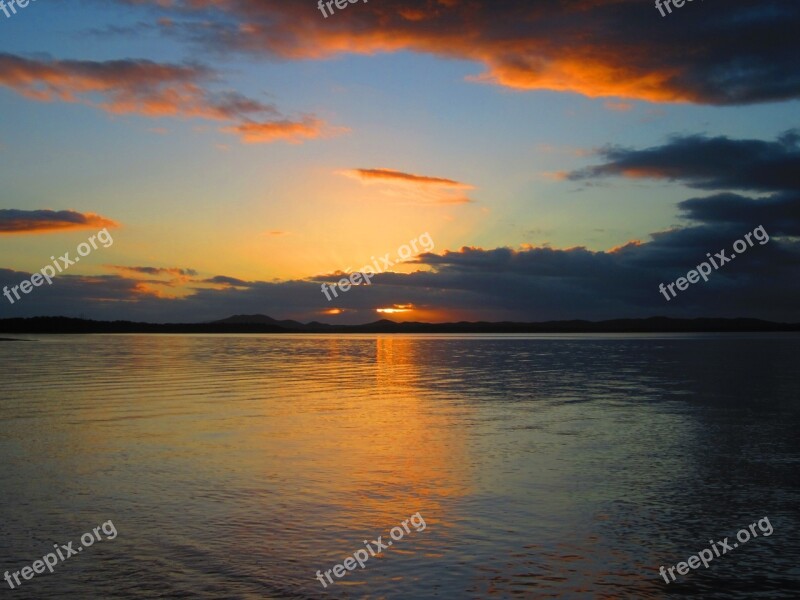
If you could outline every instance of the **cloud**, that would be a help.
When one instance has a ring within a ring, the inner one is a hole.
[[[579,93],[587,96],[724,105],[779,101],[800,98],[800,72],[796,67],[795,33],[800,25],[800,4],[792,0],[762,0],[757,3],[727,2],[723,10],[711,3],[695,2],[684,7],[685,14],[663,18],[652,5],[636,0],[587,0],[528,2],[513,0],[406,0],[402,3],[370,2],[323,20],[314,2],[287,2],[283,0],[127,0],[127,4],[144,4],[168,12],[173,17],[161,31],[201,43],[215,51],[244,51],[294,60],[327,58],[335,55],[409,51],[482,63],[485,71],[469,79],[521,90],[548,90]]]
[[[708,223],[734,225],[744,230],[754,223],[762,225],[774,235],[780,235],[800,237],[800,193],[775,194],[765,198],[755,199],[731,193],[724,193],[701,198],[694,198],[681,202],[678,206],[684,213],[685,218]]]
[[[366,185],[381,184],[383,187],[382,194],[419,204],[462,204],[474,202],[469,198],[462,191],[474,189],[474,186],[450,179],[409,173],[386,168],[364,169],[360,168],[340,171],[339,174],[358,180]]]
[[[800,197],[794,192],[780,192],[763,199],[728,193],[688,199],[677,205],[688,226],[652,233],[648,238],[631,241],[606,250],[525,245],[519,249],[470,247],[420,255],[407,262],[422,269],[412,273],[382,272],[374,276],[370,286],[358,286],[329,304],[320,290],[320,283],[335,276],[327,275],[292,281],[246,281],[226,274],[199,280],[187,277],[194,270],[156,267],[117,268],[122,275],[90,278],[61,274],[54,282],[7,309],[11,315],[64,314],[73,316],[85,313],[97,318],[122,318],[155,321],[205,321],[243,313],[265,313],[277,318],[312,321],[325,311],[337,308],[336,320],[353,323],[374,321],[378,309],[392,308],[391,318],[410,320],[496,320],[600,319],[662,315],[677,317],[719,316],[726,317],[752,317],[788,321],[800,321]],[[761,225],[770,237],[769,243],[755,245],[710,276],[709,281],[691,287],[668,303],[659,292],[658,285],[672,282],[707,259],[707,254],[732,247],[733,243]],[[0,285],[17,285],[31,274],[0,269]],[[141,276],[179,278],[166,281],[142,280]],[[170,297],[162,290],[169,284],[176,294]],[[174,282],[184,285],[182,292]]]
[[[286,120],[266,122],[248,122],[222,129],[222,131],[239,135],[242,141],[247,144],[271,143],[277,141],[285,141],[291,143],[300,143],[304,140],[329,137],[348,131],[348,129],[340,127],[329,127],[321,120],[311,117],[306,117],[299,121],[292,121]]]
[[[205,283],[225,287],[241,287],[243,288],[250,287],[251,283],[240,279],[224,276],[216,276],[211,278],[201,280],[200,283]]]
[[[133,295],[131,299],[135,300],[142,296],[153,296],[161,298],[178,298],[192,293],[190,289],[185,286],[197,281],[198,272],[194,269],[171,267],[133,266],[115,265],[104,265],[109,269],[119,272],[124,279],[134,282],[132,287]]]
[[[0,209],[0,234],[23,233],[36,233],[71,230],[114,228],[119,226],[116,222],[93,213],[82,213],[70,210],[55,211],[47,209],[39,210]]]
[[[458,250],[421,254],[413,262],[426,269],[411,273],[386,272],[375,275],[370,286],[357,286],[330,303],[319,290],[323,277],[281,282],[247,281],[222,275],[197,282],[184,294],[170,298],[145,281],[121,277],[85,278],[61,275],[54,282],[7,309],[11,315],[62,314],[72,316],[84,313],[96,318],[122,318],[155,321],[207,321],[235,314],[264,313],[274,317],[308,321],[317,319],[322,312],[338,309],[337,321],[354,323],[374,321],[379,308],[395,320],[498,320],[600,319],[662,315],[677,317],[719,316],[724,317],[752,317],[788,321],[800,321],[800,242],[774,235],[787,230],[771,229],[768,222],[784,228],[797,225],[777,216],[784,210],[756,199],[718,198],[703,212],[690,200],[684,208],[690,226],[654,233],[646,240],[635,240],[607,251],[595,251],[581,247],[560,249],[540,246],[489,248],[465,247]],[[695,284],[668,303],[658,291],[659,284],[672,282],[706,259],[707,253],[727,248],[762,223],[772,239],[765,245],[757,244],[711,275],[708,283]],[[725,215],[725,201],[744,202],[748,208],[740,223]],[[0,269],[0,285],[16,285],[30,274]]]
[[[274,111],[274,107],[263,105],[233,94],[224,94],[215,100],[198,84],[210,78],[212,73],[208,68],[198,65],[182,65],[162,64],[144,60],[88,61],[62,60],[34,60],[4,53],[0,57],[0,84],[28,98],[40,101],[80,102],[96,106],[114,114],[137,114],[154,117],[167,116],[201,117],[212,119],[228,119],[248,114]]]
[[[620,112],[627,112],[633,110],[633,104],[626,102],[621,102],[607,101],[604,103],[604,107],[609,110]]]
[[[641,150],[626,148],[605,148],[598,153],[606,159],[605,163],[572,172],[567,177],[573,180],[583,180],[613,176],[633,178],[663,179],[683,182],[692,187],[713,190],[742,190],[766,192],[775,191],[800,191],[800,136],[796,130],[790,130],[772,141],[750,139],[736,140],[724,136],[710,137],[699,135],[672,137],[666,144]]]
[[[160,276],[164,275],[176,277],[193,277],[198,275],[197,271],[192,269],[174,268],[149,267],[145,266],[132,266],[110,265],[108,267],[115,270],[136,275],[141,274],[152,276]]]
[[[420,255],[405,263],[421,267],[413,273],[379,272],[369,285],[357,286],[328,303],[319,286],[333,274],[290,281],[245,281],[228,274],[197,281],[195,270],[170,267],[113,267],[119,274],[97,278],[60,273],[51,286],[44,286],[7,309],[8,315],[87,314],[95,318],[124,318],[151,321],[205,321],[237,314],[265,313],[277,318],[311,321],[327,310],[338,309],[337,322],[367,322],[375,319],[377,309],[392,309],[391,318],[411,320],[496,320],[599,319],[661,315],[677,317],[752,317],[788,321],[800,321],[800,198],[795,171],[799,137],[793,130],[772,141],[687,136],[674,138],[669,143],[643,151],[615,149],[597,169],[598,175],[644,171],[656,179],[668,178],[701,188],[718,189],[712,196],[689,198],[676,205],[687,226],[656,232],[606,250],[525,245],[520,248],[490,248],[470,247]],[[708,282],[697,283],[667,303],[657,288],[674,281],[707,259],[707,254],[731,247],[761,225],[770,237],[769,243],[757,243],[711,275]],[[404,173],[386,169],[358,169],[348,174],[366,183],[422,189],[461,186],[457,180]],[[0,287],[17,285],[31,274],[0,268]],[[759,197],[728,191],[733,187],[768,193]],[[164,281],[142,277],[167,277]]]
[[[366,181],[378,180],[376,181],[407,182],[422,185],[426,185],[446,187],[451,187],[457,189],[474,189],[473,186],[449,179],[412,174],[390,169],[354,169],[345,173]]]
[[[220,76],[206,66],[195,64],[178,65],[141,60],[86,61],[70,60],[36,60],[0,52],[0,84],[31,100],[46,102],[57,101],[86,104],[113,114],[134,114],[153,118],[166,117],[194,118],[236,122],[233,126],[221,128],[226,132],[235,133],[246,143],[266,143],[281,140],[295,143],[341,132],[341,128],[328,127],[324,122],[310,115],[294,122],[286,117],[273,105],[260,102],[233,91],[212,91],[206,88]]]

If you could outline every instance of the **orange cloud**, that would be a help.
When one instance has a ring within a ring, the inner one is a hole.
[[[472,185],[445,178],[414,174],[385,168],[375,169],[355,169],[339,171],[339,174],[358,180],[367,185],[376,183],[385,185],[383,194],[424,204],[463,204],[473,202],[461,191],[475,189]]]
[[[336,15],[335,19],[322,19],[314,2],[291,2],[272,0],[136,0],[178,10],[176,16],[194,10],[206,17],[215,9],[225,15],[203,30],[184,22],[182,34],[202,38],[211,47],[266,54],[291,59],[319,59],[344,54],[410,51],[475,61],[483,65],[485,71],[469,79],[517,89],[575,92],[591,97],[613,97],[661,102],[692,102],[712,104],[744,104],[800,97],[800,91],[791,44],[799,15],[797,7],[789,8],[784,0],[763,0],[757,16],[746,4],[727,6],[726,11],[714,13],[697,2],[692,8],[697,16],[685,22],[678,38],[675,29],[662,22],[655,9],[643,10],[640,0],[574,0],[558,2],[498,2],[494,0],[418,0],[404,3],[370,2]],[[181,25],[171,22],[162,31],[180,36]],[[733,47],[728,41],[739,40]]]
[[[624,244],[612,248],[607,252],[610,254],[615,254],[623,252],[640,247],[645,243],[639,240],[632,240]]]
[[[93,213],[82,213],[70,210],[56,211],[47,209],[43,210],[36,210],[0,209],[0,234],[31,233],[37,233],[72,230],[114,228],[119,226],[116,222]]]
[[[187,277],[193,277],[198,274],[194,269],[171,268],[150,267],[136,266],[107,265],[108,268],[119,271],[135,275],[158,276]]]
[[[172,294],[168,294],[157,286],[167,285],[159,282],[140,282],[135,283],[131,288],[131,292],[135,300],[141,297],[148,297],[162,299],[173,299],[181,297],[180,295]]]
[[[34,60],[0,52],[0,84],[29,99],[45,102],[57,101],[86,104],[113,114],[136,114],[154,118],[163,117],[197,118],[220,121],[233,121],[238,124],[222,130],[239,134],[245,143],[265,143],[282,140],[295,143],[342,131],[327,126],[325,122],[309,115],[297,122],[285,118],[275,106],[254,100],[235,92],[213,92],[203,87],[218,76],[210,69],[197,64],[183,65],[164,64],[143,60],[90,61],[58,60]]]
[[[169,116],[203,117],[213,119],[228,119],[239,114],[253,112],[274,111],[274,108],[234,95],[223,96],[214,102],[198,83],[211,77],[211,71],[201,66],[161,64],[143,60],[122,60],[101,62],[87,61],[32,60],[9,54],[0,54],[0,84],[30,99],[41,101],[79,102],[95,106],[114,114],[139,114],[152,117]]]
[[[365,180],[401,181],[425,185],[431,185],[447,187],[451,187],[459,189],[474,189],[473,186],[455,181],[450,179],[426,176],[407,173],[391,169],[355,169],[346,173]]]
[[[552,181],[563,181],[567,179],[569,173],[566,171],[555,171],[553,172],[542,172],[541,175],[544,179]]]
[[[315,118],[308,117],[298,121],[282,120],[278,121],[256,122],[248,122],[222,129],[222,132],[238,134],[244,143],[250,144],[271,143],[277,141],[285,141],[291,143],[299,143],[304,140],[328,137],[347,131],[347,128],[335,128],[329,127],[322,121]]]
[[[609,110],[620,112],[627,112],[633,110],[633,104],[626,102],[621,102],[607,101],[604,103],[604,107]]]

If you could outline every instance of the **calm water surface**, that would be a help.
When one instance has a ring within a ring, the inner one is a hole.
[[[27,336],[31,342],[0,342],[0,573],[19,570],[52,550],[111,519],[118,533],[12,590],[0,579],[3,598],[392,598],[797,598],[800,587],[800,436],[800,335],[602,336],[119,336]],[[658,574],[659,565],[671,566],[766,516],[774,529],[668,585]],[[324,589],[314,575],[335,565],[419,511],[425,520],[424,532],[413,529],[381,555]]]

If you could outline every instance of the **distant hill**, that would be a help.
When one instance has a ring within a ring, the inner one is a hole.
[[[297,321],[289,320],[285,320],[279,321],[263,314],[255,315],[235,315],[222,320],[212,322],[213,325],[240,325],[244,324],[249,325],[275,325],[285,329],[302,330],[307,329],[311,324],[304,324]]]
[[[124,321],[97,321],[64,317],[43,317],[0,319],[0,333],[250,333],[669,333],[692,332],[781,332],[800,331],[800,323],[779,323],[755,319],[717,319],[713,318],[679,319],[656,317],[641,319],[623,319],[592,322],[583,320],[555,321],[535,323],[516,322],[398,323],[386,319],[362,325],[333,325],[315,322],[305,324],[290,320],[277,320],[265,315],[236,315],[222,320],[205,323],[169,323],[161,324]]]

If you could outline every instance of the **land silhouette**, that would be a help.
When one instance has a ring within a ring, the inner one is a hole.
[[[0,334],[85,334],[120,333],[304,333],[326,334],[367,333],[371,334],[408,333],[490,333],[499,334],[528,333],[670,333],[715,332],[785,332],[800,331],[800,323],[784,323],[748,318],[704,318],[682,319],[657,316],[639,319],[619,319],[599,321],[569,320],[538,322],[458,322],[446,323],[396,322],[385,319],[359,325],[334,325],[318,322],[303,323],[292,320],[277,320],[265,315],[235,315],[225,319],[202,323],[153,323],[126,321],[101,321],[58,316],[0,319]]]

